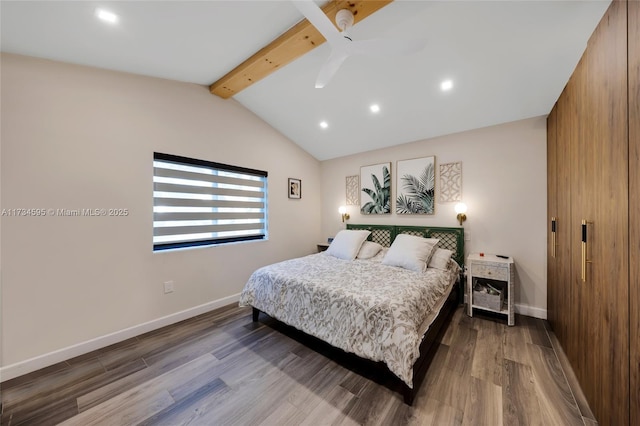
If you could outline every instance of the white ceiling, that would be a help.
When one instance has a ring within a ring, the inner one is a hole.
[[[329,85],[322,89],[314,89],[315,78],[331,47],[326,43],[236,95],[235,99],[318,159],[323,160],[452,133],[548,114],[583,52],[588,39],[611,1],[420,1],[396,0],[351,29],[353,40],[376,38],[425,38],[428,47],[414,56],[386,60],[363,57],[348,58]],[[0,2],[1,46],[3,51],[200,84],[209,85],[303,18],[289,1],[18,1]],[[109,25],[95,19],[94,12],[99,6],[120,16],[118,25]],[[440,91],[441,80],[452,79],[455,87],[449,92]],[[377,115],[368,111],[371,103],[379,103],[381,110]],[[323,119],[330,125],[326,130],[318,126]]]

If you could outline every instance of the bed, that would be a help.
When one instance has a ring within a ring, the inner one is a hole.
[[[349,237],[366,238],[367,243],[361,243],[361,252],[377,243],[383,247],[374,257],[350,259],[337,257],[331,250],[266,266],[255,271],[247,282],[240,298],[240,305],[253,307],[253,320],[258,321],[260,312],[325,342],[345,352],[383,366],[402,391],[405,403],[411,405],[439,339],[455,308],[461,302],[460,266],[464,258],[464,241],[463,228],[449,228],[348,224]],[[418,269],[411,265],[404,265],[404,258],[399,260],[402,268],[388,260],[398,253],[399,245],[418,242],[433,254],[437,248],[441,254],[449,253],[446,262],[435,262],[433,267]],[[426,240],[436,245],[432,250]]]

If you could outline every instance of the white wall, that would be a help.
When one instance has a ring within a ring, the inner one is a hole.
[[[396,187],[396,161],[435,155],[437,172],[441,163],[461,161],[463,170],[463,199],[468,207],[468,219],[464,224],[466,236],[465,253],[480,252],[511,255],[515,258],[517,278],[516,304],[519,312],[546,319],[546,117],[530,119],[421,141],[321,162],[323,187],[322,239],[332,236],[344,226],[337,211],[339,206],[345,204],[345,176],[360,175],[360,166],[392,161],[392,197],[395,201]],[[351,223],[444,226],[459,226],[454,209],[454,203],[437,203],[434,216],[380,215],[360,215],[358,206],[348,206]],[[439,174],[435,176],[437,186]],[[391,210],[395,213],[395,202]]]
[[[436,155],[436,164],[463,161],[463,196],[468,208],[466,252],[504,253],[515,256],[519,289],[515,297],[521,312],[541,317],[546,316],[546,129],[543,117],[451,135],[322,162],[318,161],[234,101],[211,96],[206,87],[95,69],[2,53],[0,208],[128,208],[128,217],[1,217],[0,272],[1,285],[2,381],[50,363],[156,326],[235,299],[252,271],[265,264],[314,252],[315,245],[343,228],[337,208],[345,203],[345,176],[360,174],[360,166],[392,161],[393,195],[397,160]],[[152,252],[152,153],[158,151],[269,171],[269,241],[156,253]],[[350,206],[351,222],[443,226],[457,226],[452,203],[437,204],[434,216],[361,216],[356,206]],[[287,199],[287,177],[303,179],[303,200]],[[173,279],[177,291],[164,296],[162,282]]]
[[[2,217],[1,265],[2,283],[2,352],[3,380],[53,360],[60,349],[63,356],[91,348],[87,343],[118,332],[180,313],[214,301],[234,301],[252,271],[265,264],[314,252],[320,237],[320,163],[233,100],[223,100],[210,94],[206,87],[89,68],[2,53],[1,86],[1,207],[5,209],[26,208],[128,208],[129,217]],[[152,163],[154,151],[186,156],[268,171],[269,241],[156,253],[152,253]],[[302,178],[303,199],[287,199],[287,177]],[[174,280],[175,293],[163,295],[163,281]]]

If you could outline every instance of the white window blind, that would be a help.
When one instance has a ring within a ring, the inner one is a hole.
[[[250,240],[262,240],[267,238],[267,172],[184,157],[154,152],[154,202],[153,243],[154,251],[176,248],[216,244]]]

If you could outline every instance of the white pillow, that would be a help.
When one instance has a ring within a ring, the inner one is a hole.
[[[363,230],[341,230],[336,235],[326,252],[326,253],[335,257],[347,260],[354,260],[363,243],[369,235],[371,231]]]
[[[452,251],[447,249],[435,248],[431,257],[428,264],[428,268],[434,268],[443,270],[447,270],[449,261],[453,253]]]
[[[418,272],[424,272],[426,268],[434,248],[439,241],[438,239],[429,239],[411,235],[403,234],[399,234],[395,239],[384,258],[382,264],[401,267],[407,269]]]
[[[377,262],[381,263],[389,249],[388,247],[383,247],[378,254],[374,256],[371,260]]]
[[[368,259],[372,258],[378,254],[382,248],[382,245],[374,242],[368,241],[364,241],[357,255],[357,259]]]

